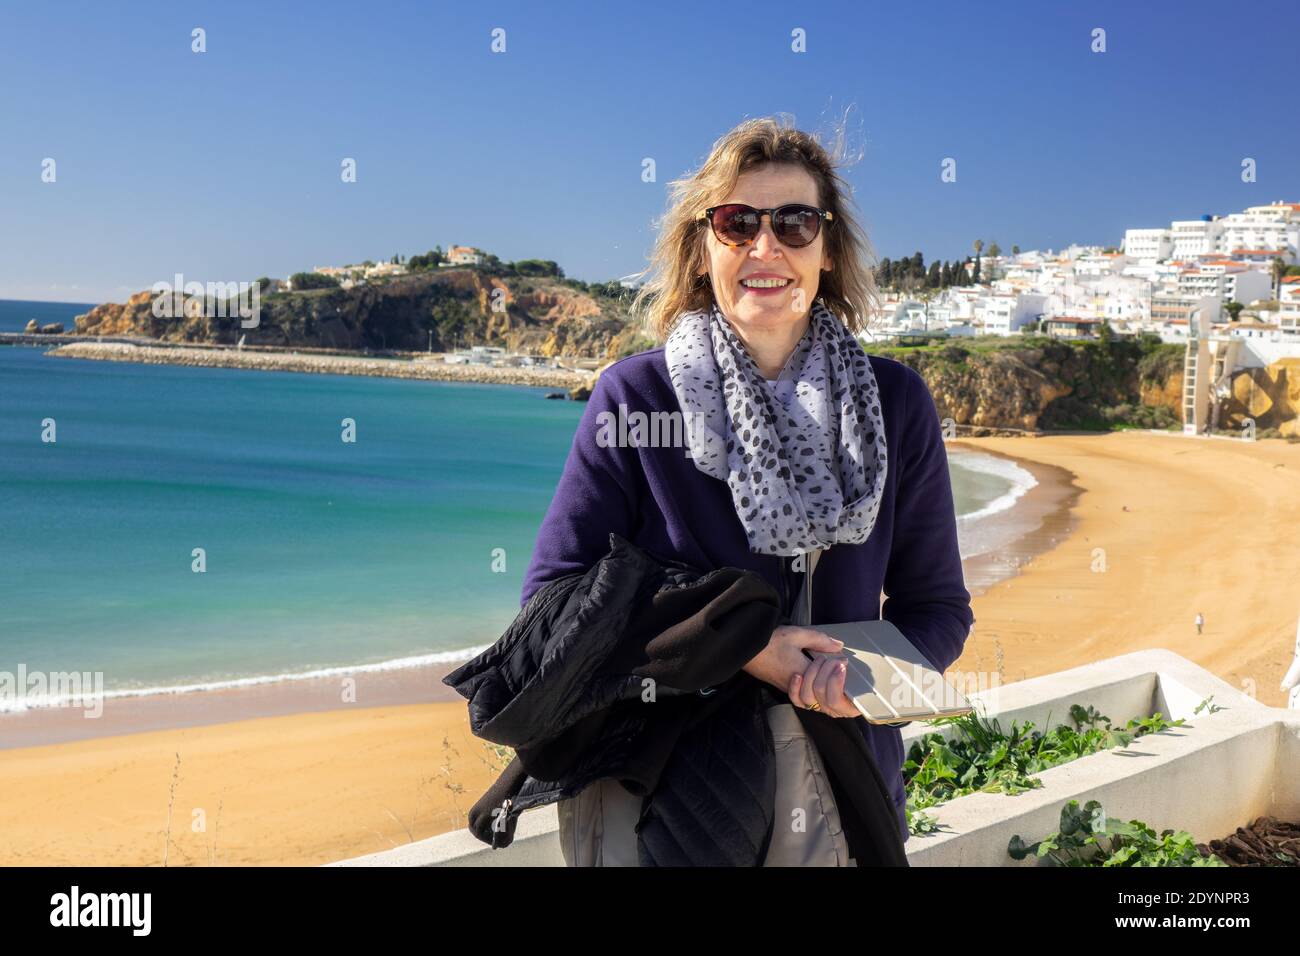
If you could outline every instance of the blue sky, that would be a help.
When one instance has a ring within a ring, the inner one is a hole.
[[[1300,201],[1300,128],[1289,105],[1296,88],[1295,45],[1300,14],[1294,0],[1227,7],[1206,2],[787,3],[122,3],[0,2],[0,298],[112,301],[181,272],[190,281],[233,281],[462,243],[486,248],[504,259],[554,258],[574,277],[599,281],[642,270],[669,180],[699,165],[715,139],[742,119],[784,111],[815,132],[849,106],[853,139],[865,156],[847,175],[878,255],[960,258],[977,237],[1024,249],[1121,241],[1122,230],[1282,199]],[[1242,157],[1258,161],[1258,182],[1240,182]],[[357,183],[340,182],[342,158],[357,159]],[[939,181],[943,158],[957,159],[957,183]],[[659,182],[641,182],[642,158],[655,158]],[[794,28],[807,30],[807,54],[789,51]],[[194,27],[206,29],[207,53],[190,52]],[[506,53],[489,51],[494,27],[506,29]],[[1106,53],[1089,51],[1094,27],[1106,29]],[[44,158],[56,159],[57,182],[40,182]]]

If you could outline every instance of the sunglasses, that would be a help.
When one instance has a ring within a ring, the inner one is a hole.
[[[754,240],[760,232],[762,219],[765,214],[769,216],[775,237],[784,245],[796,248],[806,246],[815,240],[820,232],[822,220],[833,221],[833,213],[810,205],[794,203],[767,209],[757,209],[749,205],[732,203],[707,208],[697,215],[696,220],[708,220],[718,240],[731,247],[744,245]]]

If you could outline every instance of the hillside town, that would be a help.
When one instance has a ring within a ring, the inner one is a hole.
[[[895,293],[884,296],[878,333],[889,337],[1009,335],[1031,331],[1066,338],[1096,338],[1105,324],[1118,336],[1152,332],[1166,342],[1185,342],[1195,319],[1205,335],[1231,335],[1253,341],[1263,352],[1292,354],[1300,339],[1300,276],[1281,276],[1278,269],[1296,265],[1300,241],[1300,203],[1276,202],[1223,216],[1205,215],[1196,220],[1172,221],[1168,227],[1127,229],[1120,251],[1074,244],[1058,253],[1040,251],[979,257],[979,270],[989,281],[949,287],[927,299]]]
[[[1300,275],[1295,274],[1300,243],[1300,203],[1278,201],[1229,214],[1173,221],[1166,227],[1126,229],[1121,249],[1073,245],[1058,253],[1037,251],[979,257],[965,267],[971,275],[989,276],[989,281],[950,286],[931,295],[887,293],[871,340],[924,341],[1036,333],[1069,340],[1150,334],[1164,342],[1185,345],[1182,412],[1185,432],[1201,433],[1212,426],[1219,399],[1227,396],[1234,373],[1300,358]]]

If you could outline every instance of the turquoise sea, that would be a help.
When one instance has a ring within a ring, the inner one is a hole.
[[[400,666],[461,657],[496,640],[515,615],[529,554],[584,406],[543,399],[547,389],[100,362],[48,357],[43,348],[0,346],[0,671],[103,671],[105,688],[120,692],[281,679],[335,667]],[[951,462],[958,512],[981,520],[1010,506],[1027,484],[1014,465],[983,456],[953,455]],[[28,318],[70,324],[87,305],[0,302],[0,331],[21,330]],[[345,417],[356,420],[356,443],[340,440]],[[40,440],[46,419],[54,420],[57,442]],[[194,549],[204,549],[206,572],[193,572]]]

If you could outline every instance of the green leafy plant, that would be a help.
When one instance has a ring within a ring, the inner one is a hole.
[[[1077,800],[1072,800],[1061,809],[1059,830],[1032,844],[1026,844],[1017,833],[1008,844],[1008,854],[1017,861],[1034,855],[1047,865],[1099,867],[1132,866],[1168,867],[1201,866],[1228,866],[1214,854],[1205,855],[1198,849],[1191,835],[1184,831],[1167,829],[1158,834],[1147,824],[1138,820],[1123,821],[1106,816],[1099,802],[1093,799],[1080,808]]]
[[[909,832],[913,834],[922,834],[936,832],[938,828],[938,819],[920,810],[913,810],[910,803],[905,809]]]
[[[1071,725],[1062,724],[1045,733],[1036,730],[1033,723],[1012,721],[1010,730],[1005,732],[999,722],[976,711],[956,717],[940,718],[927,722],[930,726],[952,726],[957,732],[952,740],[937,732],[928,733],[910,745],[903,766],[910,833],[916,834],[936,829],[933,818],[918,816],[922,810],[971,793],[982,792],[1014,795],[1043,786],[1034,774],[1102,750],[1127,747],[1137,737],[1185,724],[1183,719],[1168,721],[1158,712],[1148,717],[1130,719],[1123,728],[1112,727],[1110,718],[1090,706],[1072,705],[1069,709]],[[928,830],[916,829],[923,824]]]

